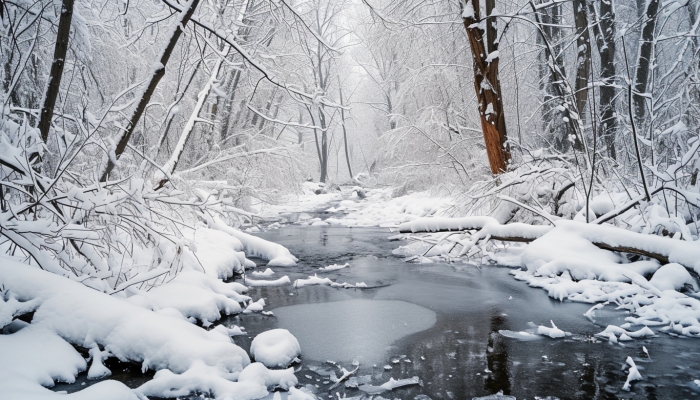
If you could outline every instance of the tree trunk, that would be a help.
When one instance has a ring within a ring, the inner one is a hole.
[[[169,180],[169,175],[174,172],[184,151],[186,145],[194,129],[195,124],[199,118],[199,114],[213,86],[217,79],[224,57],[218,59],[212,70],[212,74],[205,86],[198,95],[198,100],[186,124],[170,158],[156,174],[154,181],[158,182],[153,190],[158,190],[164,186]],[[229,49],[226,49],[226,53],[228,54]]]
[[[616,77],[615,56],[615,37],[616,33],[615,24],[615,15],[612,0],[600,0],[599,21],[598,28],[594,30],[598,50],[600,54],[600,73],[602,84],[599,91],[599,103],[602,128],[601,126],[600,136],[607,149],[607,155],[613,159],[616,159],[615,139],[617,135],[618,126],[615,108],[616,98],[616,94],[615,81]],[[594,11],[592,3],[590,9]],[[596,15],[592,11],[589,15]]]
[[[55,105],[59,91],[68,47],[70,30],[72,19],[74,0],[63,0],[60,15],[52,65],[43,101],[38,128],[43,142],[47,142]]]
[[[194,13],[200,0],[190,0],[190,2],[184,6],[179,16],[173,31],[166,46],[163,51],[159,63],[154,70],[146,88],[143,93],[136,108],[133,113],[127,126],[126,131],[121,134],[114,151],[114,157],[117,161],[126,148],[130,138],[136,127],[159,82],[165,74],[165,69],[169,59],[186,25]],[[105,182],[109,174],[115,166],[114,161],[110,156],[107,166],[100,179],[101,182]]]
[[[558,90],[557,82],[558,78],[554,76],[549,65],[553,61],[562,71],[564,70],[562,46],[562,6],[554,3],[551,7],[541,10],[540,25],[542,34],[537,36],[536,40],[538,45],[546,49],[540,53],[539,68],[540,86],[543,96],[542,115],[543,129],[547,133],[547,139],[551,141],[555,149],[563,154],[570,149],[569,133],[569,125],[564,123],[558,108],[562,106],[564,102]],[[546,48],[545,40],[549,42],[553,52],[551,60]]]
[[[499,174],[505,172],[510,158],[510,150],[507,144],[507,136],[498,70],[499,61],[496,22],[493,18],[487,18],[485,31],[478,25],[482,22],[480,4],[479,0],[472,0],[466,3],[467,8],[463,14],[463,22],[469,39],[474,65],[474,82],[475,90],[479,103],[479,111],[484,139],[491,170],[493,174]],[[490,15],[495,7],[495,0],[485,0],[486,15]]]
[[[647,90],[649,74],[654,46],[653,42],[659,4],[659,0],[647,0],[644,15],[644,21],[641,34],[634,81],[634,113],[638,123],[642,124],[646,114],[646,99],[644,96]]]
[[[321,168],[320,181],[321,182],[325,183],[328,177],[328,140],[326,120],[325,115],[322,109],[322,105],[320,110],[319,108],[319,118],[321,130],[320,167]]]
[[[351,165],[348,147],[347,132],[345,122],[345,118],[343,101],[342,86],[339,76],[338,78],[340,103],[341,107],[340,106],[341,116],[341,122],[343,133],[344,147],[347,165],[349,174],[351,180],[355,176],[353,175]]]
[[[576,104],[578,112],[580,118],[583,118],[583,111],[586,104],[591,61],[590,34],[588,28],[588,9],[586,6],[586,0],[574,0],[573,2],[577,40],[577,65],[575,87]]]

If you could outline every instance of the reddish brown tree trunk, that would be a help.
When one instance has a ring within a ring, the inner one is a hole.
[[[477,97],[479,101],[479,111],[484,139],[490,166],[493,174],[499,174],[505,172],[510,158],[510,151],[507,145],[507,136],[498,70],[499,58],[497,54],[498,48],[496,22],[493,18],[486,18],[486,31],[480,28],[482,20],[479,0],[472,0],[467,2],[466,7],[472,6],[474,11],[468,10],[463,15],[463,21],[469,40],[474,62],[474,84]],[[485,0],[486,13],[488,16],[495,7],[495,0]]]

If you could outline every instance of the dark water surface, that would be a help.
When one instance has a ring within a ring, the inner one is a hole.
[[[390,233],[384,228],[359,228],[289,226],[258,234],[263,238],[284,245],[301,260],[294,268],[275,268],[275,279],[287,274],[293,280],[316,274],[343,283],[365,282],[371,289],[341,289],[322,286],[295,288],[290,286],[251,288],[250,295],[255,299],[263,296],[275,316],[245,315],[225,319],[223,323],[243,325],[251,337],[236,337],[235,342],[248,351],[250,341],[257,333],[273,328],[288,328],[301,342],[303,360],[297,373],[301,384],[318,385],[318,396],[324,398],[362,395],[357,389],[341,386],[328,393],[329,375],[334,369],[329,360],[351,369],[353,360],[361,362],[357,376],[370,375],[372,384],[379,385],[389,380],[418,376],[424,385],[400,388],[381,394],[386,398],[413,399],[424,394],[433,399],[467,399],[501,392],[523,399],[551,398],[570,399],[688,399],[700,397],[700,388],[692,381],[700,378],[700,341],[666,336],[628,342],[622,346],[593,338],[609,323],[622,324],[627,313],[605,306],[595,324],[582,315],[592,305],[551,300],[545,292],[513,279],[508,268],[488,266],[480,268],[467,264],[412,264],[392,255],[390,251],[404,243],[388,241]],[[527,323],[550,326],[550,320],[572,336],[561,339],[542,338],[534,341],[522,341],[500,335],[500,330],[521,331],[532,328]],[[628,376],[624,364],[628,355],[634,359],[644,379],[634,383],[630,392],[620,390]],[[403,329],[402,320],[408,325],[416,323],[413,313],[429,319],[431,314],[421,310],[432,310],[435,320],[422,325],[419,331],[391,333]],[[331,272],[318,271],[320,267],[348,262],[351,267]],[[392,308],[394,303],[419,306],[418,312],[399,306]],[[369,343],[376,328],[377,343]],[[378,318],[393,327],[377,325]],[[651,359],[644,354],[642,345],[648,349]]]

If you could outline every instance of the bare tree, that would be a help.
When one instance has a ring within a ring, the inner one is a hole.
[[[115,165],[115,161],[118,160],[126,149],[130,139],[138,124],[140,119],[144,112],[160,81],[165,74],[166,67],[173,51],[185,27],[190,20],[197,7],[199,0],[190,0],[183,8],[179,15],[176,23],[166,45],[163,50],[159,61],[148,80],[146,87],[141,96],[136,107],[133,112],[125,129],[118,138],[112,154],[109,158],[108,163],[100,178],[100,182],[105,182]]]
[[[73,13],[74,0],[63,0],[61,8],[53,59],[39,119],[38,128],[43,142],[47,142],[48,138],[49,130],[51,126],[54,110],[59,91],[68,48],[70,31]]]

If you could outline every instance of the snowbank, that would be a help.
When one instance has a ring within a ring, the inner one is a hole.
[[[525,270],[511,272],[517,279],[525,281],[531,286],[544,288],[555,299],[594,303],[614,303],[620,308],[631,312],[622,328],[627,329],[633,326],[659,326],[662,331],[680,335],[700,337],[700,300],[678,292],[686,286],[697,290],[698,284],[688,270],[700,273],[700,246],[697,241],[683,240],[679,234],[676,239],[630,231],[612,226],[564,220],[553,221],[553,225],[535,226],[514,223],[503,226],[491,217],[467,217],[463,218],[423,218],[400,226],[400,232],[447,232],[440,235],[435,233],[424,242],[400,248],[402,255],[414,254],[420,257],[424,254],[457,256],[481,254],[497,262],[504,260],[511,266],[523,266]],[[496,254],[487,249],[487,243],[490,239],[531,242],[525,247],[511,247]],[[651,256],[656,259],[630,262],[619,252],[628,252]],[[592,319],[592,308],[586,316]],[[633,338],[627,332],[624,338]],[[596,204],[604,209],[606,204]],[[645,277],[654,274],[650,280]]]
[[[101,382],[79,392],[68,395],[56,393],[41,386],[53,386],[56,381],[69,382],[74,382],[78,372],[86,369],[86,361],[71,345],[50,330],[35,326],[30,326],[10,335],[0,335],[0,392],[5,400],[34,400],[55,399],[78,400],[104,399],[109,400],[137,400],[136,395],[122,383],[109,380]]]
[[[287,248],[281,245],[267,241],[258,237],[253,236],[231,227],[227,225],[217,217],[212,218],[207,215],[207,222],[210,228],[221,231],[237,239],[242,243],[245,254],[252,257],[258,257],[269,261],[268,266],[277,266],[284,267],[296,265],[297,258],[292,255]]]
[[[6,340],[18,340],[36,330],[42,329],[58,336],[50,340],[63,340],[73,345],[89,348],[100,346],[122,361],[140,362],[143,369],[161,370],[160,375],[175,374],[183,375],[194,374],[193,368],[206,367],[211,378],[234,379],[250,362],[248,355],[227,336],[216,330],[207,331],[182,319],[160,314],[89,288],[81,284],[48,272],[3,258],[0,262],[0,285],[14,295],[19,302],[33,301],[38,303],[32,322],[29,326],[11,335],[0,336],[0,356],[19,346]],[[40,390],[40,384],[50,383],[47,377],[57,377],[70,381],[78,369],[85,369],[85,362],[73,356],[60,357],[62,365],[39,376],[26,375],[22,382],[15,379],[0,379],[0,392],[6,393],[10,390],[29,393],[23,399]],[[243,394],[250,393],[252,397],[266,394],[265,388],[247,381],[248,391],[242,391],[238,398],[246,398]],[[0,364],[12,367],[23,357],[19,357],[12,362]],[[144,392],[154,395],[166,395],[154,389]],[[61,345],[54,343],[50,347],[61,353]],[[30,340],[34,347],[42,341]],[[121,388],[115,387],[113,393],[120,393]]]
[[[243,271],[246,259],[243,251],[244,247],[240,240],[232,236],[218,230],[203,228],[198,228],[195,232],[194,237],[194,241],[196,248],[195,254],[197,259],[201,264],[205,273],[213,278],[227,279],[232,276],[234,272],[239,273]]]
[[[141,291],[136,295],[128,298],[128,302],[156,311],[169,308],[177,310],[187,318],[192,317],[203,322],[205,326],[221,317],[222,310],[225,314],[238,313],[242,311],[241,303],[245,303],[251,300],[250,297],[240,294],[247,291],[246,287],[238,283],[225,283],[196,271],[184,271],[179,274],[171,281],[154,288],[147,292]]]

